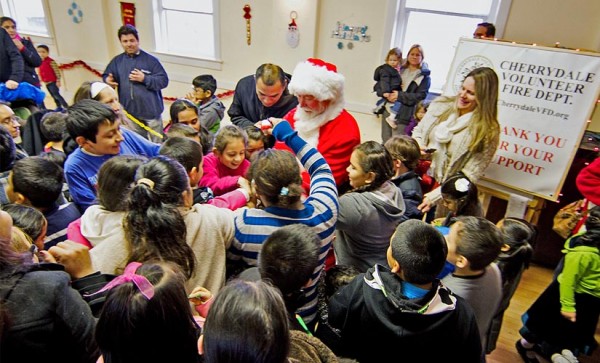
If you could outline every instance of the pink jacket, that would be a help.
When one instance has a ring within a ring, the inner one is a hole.
[[[250,166],[250,162],[246,160],[236,169],[231,169],[222,164],[214,154],[213,152],[205,156],[203,168],[204,174],[199,184],[201,186],[207,186],[211,188],[215,196],[218,196],[236,189],[238,188],[238,179],[245,176]]]

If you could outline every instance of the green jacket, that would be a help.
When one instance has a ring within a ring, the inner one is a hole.
[[[584,246],[570,247],[571,239],[584,234],[582,233],[569,238],[565,243],[565,248],[562,253],[566,253],[563,271],[558,277],[558,281],[560,285],[560,297],[561,309],[566,312],[576,312],[575,299],[575,293],[585,293],[600,298],[600,252],[597,247]]]

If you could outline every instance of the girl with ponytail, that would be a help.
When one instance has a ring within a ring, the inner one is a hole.
[[[233,237],[233,215],[231,211],[206,204],[193,204],[193,196],[186,171],[181,164],[165,156],[157,156],[140,166],[137,170],[127,204],[127,209],[123,221],[125,242],[110,240],[111,246],[101,245],[105,251],[110,250],[110,254],[97,255],[92,252],[92,261],[95,266],[103,266],[108,258],[119,262],[115,271],[101,271],[107,273],[121,273],[126,264],[132,262],[167,261],[176,264],[182,271],[187,280],[186,289],[189,294],[195,286],[203,286],[215,294],[225,283],[225,255]]]

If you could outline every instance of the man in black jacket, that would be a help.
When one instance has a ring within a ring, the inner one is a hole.
[[[22,57],[14,43],[6,31],[3,28],[0,32],[0,82],[4,82],[8,89],[15,89],[22,80],[24,67],[24,62]]]
[[[289,93],[287,86],[291,77],[282,70],[282,68],[273,64],[267,63],[261,65],[256,71],[255,75],[250,75],[241,79],[236,86],[234,97],[228,113],[233,124],[243,129],[247,127],[255,125],[258,121],[264,120],[270,117],[282,118],[298,104],[297,98]]]

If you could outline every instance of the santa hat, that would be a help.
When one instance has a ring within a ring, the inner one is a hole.
[[[311,95],[321,101],[330,100],[335,100],[340,101],[343,96],[344,81],[345,77],[337,72],[337,67],[320,59],[310,58],[305,61],[298,64],[295,69],[288,87],[290,93],[297,95]]]
[[[600,158],[597,158],[590,164],[586,167],[580,171],[576,179],[576,184],[579,190],[583,196],[591,202],[596,205],[600,205]]]

